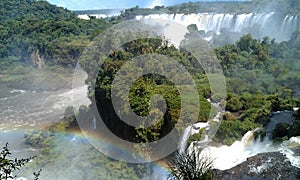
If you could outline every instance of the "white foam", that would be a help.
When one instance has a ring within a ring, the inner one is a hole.
[[[296,137],[291,137],[288,141],[284,141],[281,145],[279,149],[282,154],[284,154],[291,163],[294,166],[300,168],[300,157],[299,155],[295,155],[294,151],[292,149],[295,147],[300,147],[300,136]]]
[[[25,90],[20,90],[14,89],[10,91],[11,94],[16,93],[25,93],[27,91]]]

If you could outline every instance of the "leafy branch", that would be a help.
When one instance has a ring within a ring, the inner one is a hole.
[[[20,170],[20,168],[26,164],[31,160],[35,158],[36,157],[32,157],[23,159],[16,159],[18,158],[13,159],[9,159],[11,153],[8,147],[8,143],[6,143],[6,144],[3,148],[0,154],[0,180],[4,180],[16,178],[16,175],[13,175],[13,172],[17,171],[15,170]],[[36,173],[34,173],[35,178],[34,179],[34,180],[38,180],[41,170],[40,170]]]

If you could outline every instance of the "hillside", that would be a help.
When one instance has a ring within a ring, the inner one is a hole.
[[[37,18],[41,19],[58,18],[68,18],[75,17],[75,14],[63,8],[57,7],[54,5],[49,4],[47,1],[27,0],[1,0],[0,3],[0,21],[7,20],[17,20],[26,18],[26,19],[34,17]]]
[[[70,67],[74,67],[81,53],[93,37],[97,35],[112,24],[106,20],[100,19],[88,21],[78,19],[74,13],[65,9],[52,5],[45,1],[27,0],[5,0],[0,2],[0,9],[1,13],[0,20],[1,21],[0,28],[0,83],[15,88],[23,89],[42,90],[50,90],[70,86],[70,72],[72,71]],[[71,70],[63,70],[60,68],[67,68]]]
[[[1,20],[0,37],[2,40],[0,44],[0,61],[1,69],[5,69],[7,67],[19,62],[30,64],[35,67],[41,68],[45,65],[60,65],[64,66],[73,65],[86,44],[90,41],[91,37],[107,27],[109,23],[104,20],[100,20],[86,21],[78,19],[74,13],[65,9],[54,6],[45,1],[25,0],[19,0],[17,1],[11,0],[0,1]]]
[[[143,145],[161,140],[176,128],[182,130],[192,123],[209,121],[209,129],[200,129],[188,142],[201,141],[204,134],[208,135],[218,122],[209,117],[217,111],[208,100],[215,103],[220,102],[220,106],[224,106],[226,112],[219,117],[223,120],[214,139],[215,144],[231,145],[249,131],[266,126],[271,122],[273,113],[280,111],[292,111],[294,107],[300,107],[300,87],[299,45],[299,32],[294,33],[290,40],[279,42],[268,37],[260,39],[254,37],[250,34],[244,35],[233,43],[228,43],[227,38],[232,40],[231,36],[222,36],[212,42],[212,48],[203,52],[197,50],[205,63],[200,64],[194,53],[188,51],[188,45],[199,45],[206,44],[202,38],[204,33],[194,25],[189,25],[185,38],[177,48],[162,37],[142,36],[130,31],[122,33],[121,29],[113,28],[117,31],[106,32],[106,39],[91,45],[86,53],[80,54],[96,36],[114,24],[146,13],[195,13],[200,11],[207,12],[233,12],[240,13],[262,11],[263,4],[270,1],[237,2],[187,3],[170,7],[156,7],[152,9],[142,9],[138,7],[126,10],[121,16],[108,19],[98,19],[82,20],[70,11],[51,5],[45,1],[23,0],[3,0],[0,5],[2,16],[0,28],[0,85],[7,83],[18,89],[34,88],[34,96],[50,89],[44,89],[45,85],[51,87],[56,83],[60,86],[66,86],[67,82],[72,83],[73,67],[78,61],[87,73],[88,95],[92,103],[87,107],[81,106],[76,117],[68,112],[73,108],[67,108],[65,116],[60,123],[56,123],[48,129],[32,131],[25,136],[27,144],[45,148],[31,166],[35,169],[42,168],[42,179],[89,179],[109,179],[112,175],[114,179],[146,179],[145,174],[150,175],[154,170],[151,164],[132,164],[110,159],[97,151],[88,144],[81,134],[77,135],[78,125],[83,130],[92,134],[91,138],[104,143],[112,153],[144,158],[156,158],[156,150],[163,150],[168,146],[178,147],[178,142],[183,140],[173,138],[155,150]],[[300,135],[300,110],[298,110],[291,126],[281,124],[272,133],[272,138],[281,141],[287,138]],[[138,126],[127,124],[122,117],[132,118],[132,112],[143,117],[153,115],[155,121],[149,125],[142,123]],[[280,0],[276,2],[286,2],[283,7],[285,13],[294,14],[299,6],[299,0],[284,1]],[[211,87],[209,80],[226,83],[226,94],[225,98]],[[216,73],[219,62],[226,79],[219,78]],[[115,109],[113,95],[120,99],[120,109]],[[143,70],[150,69],[157,66],[160,70],[142,75]],[[124,142],[131,142],[142,146],[122,144],[115,140],[116,136]],[[267,11],[272,11],[279,7],[274,3],[271,7],[266,5]],[[189,75],[195,83],[195,94],[189,82]],[[125,37],[137,38],[129,42],[124,42]],[[141,65],[129,64],[135,58]],[[42,111],[38,110],[34,115],[43,117]],[[107,128],[114,136],[105,134]],[[177,64],[187,71],[178,70]],[[104,46],[109,53],[102,52]],[[263,132],[252,137],[263,136]],[[46,97],[56,101],[54,96]],[[70,76],[61,78],[64,73]],[[125,87],[132,80],[131,86]],[[166,111],[159,106],[166,106]],[[12,107],[12,112],[19,112]],[[128,100],[129,105],[122,103]],[[211,74],[212,80],[206,76]],[[143,62],[149,60],[149,65]],[[175,61],[169,62],[170,57]],[[116,48],[117,43],[122,44]],[[173,158],[172,153],[168,158]],[[126,90],[125,94],[120,90]],[[44,97],[38,99],[44,101]],[[15,104],[21,104],[19,100]],[[29,103],[28,108],[33,107]],[[129,68],[125,69],[127,63]]]

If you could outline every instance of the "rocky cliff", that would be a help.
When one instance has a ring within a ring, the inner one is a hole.
[[[300,168],[293,166],[286,156],[279,152],[270,152],[268,153],[262,153],[255,156],[249,158],[244,162],[239,165],[232,168],[228,170],[223,171],[217,170],[213,170],[214,178],[212,179],[219,180],[259,180],[266,179],[264,180],[271,179],[279,179],[300,180]],[[296,149],[292,149],[295,156],[300,158],[300,148]]]

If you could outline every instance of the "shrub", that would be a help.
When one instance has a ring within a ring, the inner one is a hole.
[[[0,179],[2,180],[12,179],[16,177],[17,176],[12,174],[17,170],[18,170],[27,163],[34,158],[34,157],[23,159],[16,159],[18,158],[13,159],[9,159],[9,157],[11,154],[11,153],[8,147],[8,142],[3,148],[0,154]],[[40,174],[41,170],[38,171],[33,174],[35,176],[34,180],[37,180]]]
[[[197,150],[193,149],[190,153],[186,153],[180,154],[182,153],[176,153],[175,157],[168,165],[170,170],[170,174],[168,178],[168,179],[189,180],[204,180],[211,179],[212,175],[211,171],[212,169],[213,162],[211,158],[209,157],[200,157],[200,150]]]

